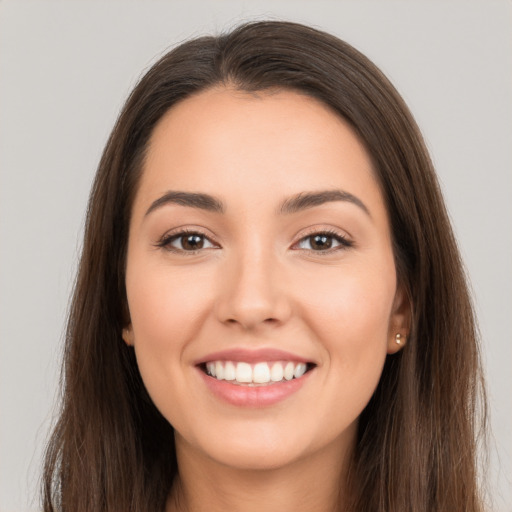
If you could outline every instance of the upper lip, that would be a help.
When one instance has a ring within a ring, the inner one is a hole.
[[[270,348],[253,349],[239,348],[230,349],[214,352],[202,357],[195,362],[195,365],[203,364],[212,361],[228,361],[253,363],[271,361],[289,361],[307,363],[313,363],[311,360],[283,350]]]

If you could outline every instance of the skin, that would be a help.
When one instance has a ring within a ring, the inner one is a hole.
[[[347,123],[315,99],[288,90],[250,94],[219,86],[189,98],[170,109],[154,130],[132,211],[127,258],[126,283],[131,322],[122,332],[125,342],[134,346],[142,378],[156,406],[174,427],[180,475],[169,498],[168,510],[306,511],[335,510],[356,432],[358,418],[378,384],[385,358],[403,347],[409,312],[397,283],[388,216],[367,152]],[[275,405],[257,408],[234,406],[213,396],[193,363],[209,353],[234,348],[280,348],[316,363],[300,390]],[[284,216],[276,211],[284,200],[296,194],[341,189],[359,199],[367,210],[351,201],[331,201]],[[212,194],[224,203],[224,214],[170,203],[146,211],[169,190]],[[204,234],[202,250],[186,252],[181,237],[161,246],[166,234],[175,234],[183,228]],[[348,246],[330,237],[331,248],[323,252],[313,245],[311,235],[328,230],[349,242]],[[402,333],[402,345],[396,344],[395,333]]]

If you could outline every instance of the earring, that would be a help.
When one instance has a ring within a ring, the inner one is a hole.
[[[395,336],[395,341],[397,345],[401,345],[402,341],[402,338],[400,333],[397,333]]]

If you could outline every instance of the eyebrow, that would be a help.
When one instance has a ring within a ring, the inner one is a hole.
[[[217,213],[224,213],[225,209],[223,203],[218,199],[210,195],[201,193],[195,193],[179,191],[169,191],[153,202],[146,212],[145,217],[153,211],[167,204],[175,204],[188,207],[196,208]]]
[[[367,215],[371,217],[369,210],[363,202],[357,197],[343,190],[326,190],[317,192],[303,192],[286,199],[278,208],[277,213],[283,215],[289,215],[330,202],[340,201],[344,202],[348,202],[357,206],[364,211]],[[167,204],[175,204],[187,207],[195,208],[216,213],[225,213],[226,209],[221,200],[208,194],[179,191],[168,191],[162,196],[154,201],[147,210],[145,216],[149,215],[153,211]]]
[[[314,192],[306,192],[300,193],[285,200],[282,204],[279,210],[279,213],[284,214],[292,214],[307,209],[311,208],[330,202],[340,201],[352,203],[362,209],[367,215],[371,216],[369,211],[365,204],[357,197],[343,190],[324,190],[326,191]]]

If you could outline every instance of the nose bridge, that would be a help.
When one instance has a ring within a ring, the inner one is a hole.
[[[218,310],[219,319],[224,322],[239,324],[247,329],[252,329],[263,323],[282,323],[287,319],[290,313],[290,306],[286,288],[282,283],[279,260],[272,243],[265,243],[259,238],[255,236],[242,247],[234,250],[226,262],[225,275],[221,277]]]

